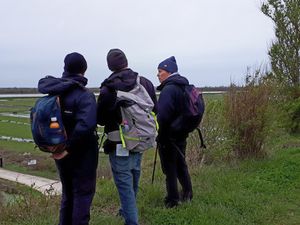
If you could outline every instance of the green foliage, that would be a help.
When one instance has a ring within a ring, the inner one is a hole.
[[[272,126],[277,125],[277,128],[282,128],[286,131],[292,134],[300,133],[300,97],[294,97],[290,89],[277,82],[273,80],[271,85],[273,85],[272,96],[271,101],[272,109],[273,113],[268,116],[273,118]]]
[[[299,106],[300,88],[300,13],[300,0],[266,0],[261,7],[262,12],[274,21],[275,29],[275,34],[276,38],[273,42],[271,48],[270,46],[269,54],[271,61],[272,69],[272,73],[278,84],[279,89],[287,101],[286,103],[279,103],[278,106],[281,107],[286,115],[285,121],[285,125],[291,133],[295,133],[300,132],[300,110]]]
[[[276,38],[273,42],[271,47],[269,53],[271,60],[272,70],[276,79],[291,88],[293,97],[295,98],[299,97],[300,93],[299,87],[300,71],[300,0],[266,0],[261,7],[262,12],[267,16],[273,20],[275,27],[275,34]]]
[[[299,133],[300,131],[300,96],[299,98],[292,100],[289,101],[283,104],[283,108],[286,112],[286,119],[285,117],[286,124],[285,124],[288,129],[291,133]]]

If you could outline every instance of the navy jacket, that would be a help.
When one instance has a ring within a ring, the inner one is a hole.
[[[106,133],[119,129],[119,125],[122,119],[120,109],[116,102],[117,95],[115,90],[128,91],[134,88],[136,83],[136,79],[138,74],[130,69],[125,69],[120,71],[113,73],[106,79],[102,82],[100,89],[100,94],[98,98],[97,115],[98,124],[105,126],[104,131]],[[154,85],[147,79],[143,77],[140,77],[140,83],[144,86],[151,98],[154,104],[154,109],[152,110],[156,113],[157,102]]]
[[[162,82],[157,88],[157,90],[161,91],[158,102],[158,107],[157,118],[159,125],[158,142],[162,143],[167,142],[170,138],[183,139],[187,138],[187,134],[176,134],[172,133],[171,125],[174,120],[182,113],[182,108],[179,106],[182,106],[184,101],[183,90],[182,86],[188,85],[189,81],[184,77],[177,73],[172,75]],[[180,130],[180,128],[176,128],[176,130]]]
[[[87,151],[88,146],[94,146],[95,142],[97,145],[97,139],[95,135],[95,130],[97,125],[96,108],[96,100],[94,94],[84,87],[87,83],[87,79],[81,75],[64,72],[62,78],[57,78],[50,76],[45,77],[39,81],[38,88],[39,92],[52,95],[60,95],[60,99],[63,113],[63,120],[67,133],[69,141],[68,142],[68,152],[76,152]]]

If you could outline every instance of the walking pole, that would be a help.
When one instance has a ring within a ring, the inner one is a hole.
[[[201,131],[199,127],[198,127],[195,129],[199,132],[198,133],[200,140],[201,144],[200,148],[205,148],[206,150],[206,145],[204,143],[203,137]]]
[[[155,152],[154,162],[153,166],[153,170],[151,184],[155,183],[154,182],[155,169],[156,165],[157,156],[158,148],[158,144],[157,144]]]

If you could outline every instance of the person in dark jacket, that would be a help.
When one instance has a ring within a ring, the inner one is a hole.
[[[173,56],[166,59],[158,65],[158,78],[161,84],[157,88],[157,90],[161,91],[159,96],[157,118],[159,124],[159,128],[157,140],[162,169],[166,177],[166,183],[167,195],[164,200],[166,208],[171,208],[178,205],[179,200],[188,201],[192,199],[192,185],[188,169],[185,158],[186,142],[188,135],[189,134],[181,131],[180,127],[174,127],[174,121],[183,113],[180,106],[184,105],[183,86],[188,85],[189,81],[178,73],[178,69],[175,57]],[[179,195],[177,183],[177,178],[182,187],[182,194],[180,197]]]
[[[117,102],[117,90],[126,91],[132,90],[136,85],[138,73],[135,72],[128,67],[127,59],[123,51],[119,49],[112,49],[108,52],[107,59],[108,68],[114,72],[106,79],[102,82],[100,89],[100,94],[98,98],[98,123],[105,126],[103,131],[108,134],[108,138],[105,142],[103,147],[105,152],[109,155],[111,167],[115,183],[120,197],[121,206],[119,213],[125,220],[125,224],[130,225],[134,225],[138,224],[138,212],[136,202],[136,198],[141,169],[142,152],[129,152],[125,150],[125,155],[118,154],[120,153],[122,148],[119,131],[119,126],[122,121],[121,112]],[[140,77],[140,84],[145,87],[154,104],[154,110],[156,113],[156,98],[154,86],[150,81],[143,77]],[[116,133],[116,137],[110,137],[110,134],[113,134]]]
[[[89,223],[90,215],[90,208],[95,191],[96,183],[96,172],[98,161],[98,139],[96,133],[97,120],[96,111],[96,99],[93,93],[85,88],[88,80],[84,76],[87,66],[86,59],[80,54],[75,52],[67,55],[64,60],[64,71],[61,79],[56,77],[48,76],[40,80],[38,85],[38,89],[41,93],[53,95],[59,95],[62,108],[62,115],[68,138],[67,148],[61,153],[53,154],[59,173],[62,184],[62,195],[59,225],[84,225]]]

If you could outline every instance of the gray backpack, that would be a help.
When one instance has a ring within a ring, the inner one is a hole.
[[[123,147],[130,151],[137,152],[142,152],[155,146],[156,142],[155,140],[156,136],[156,124],[157,126],[155,115],[152,111],[154,106],[154,104],[151,98],[146,90],[140,83],[140,78],[141,77],[137,76],[136,86],[130,91],[126,92],[118,90],[117,93],[117,102],[121,109],[122,118],[122,122],[119,127],[119,132]]]

